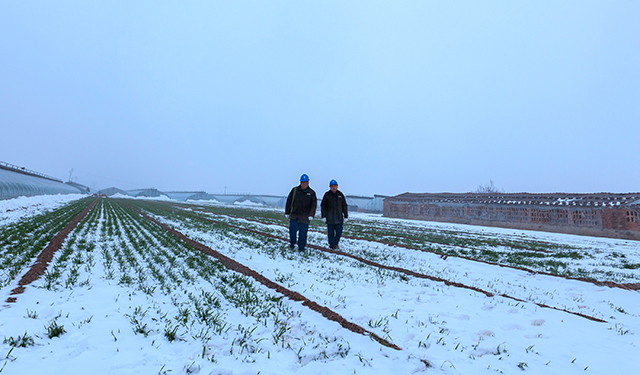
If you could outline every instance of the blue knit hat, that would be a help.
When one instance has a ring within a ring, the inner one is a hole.
[[[332,179],[329,184],[329,186],[336,185],[338,185],[337,181],[333,179]]]
[[[308,182],[309,180],[309,178],[307,174],[302,174],[302,176],[300,178],[300,182]]]

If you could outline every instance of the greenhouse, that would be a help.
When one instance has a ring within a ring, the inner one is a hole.
[[[4,163],[0,165],[0,200],[16,198],[22,196],[30,196],[56,194],[73,194],[86,193],[72,186],[51,178],[38,175],[29,171],[22,171]]]

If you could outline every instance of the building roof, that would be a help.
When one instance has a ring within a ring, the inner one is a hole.
[[[562,206],[605,207],[617,207],[621,208],[625,206],[636,205],[640,205],[640,193],[591,193],[587,194],[567,193],[405,193],[392,197],[386,198],[385,201],[392,202],[412,202],[451,203],[484,204],[527,205]]]

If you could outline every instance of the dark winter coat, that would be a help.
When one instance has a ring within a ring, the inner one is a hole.
[[[285,214],[290,216],[290,218],[299,222],[308,224],[310,222],[309,217],[314,217],[317,209],[317,199],[315,191],[309,187],[305,190],[302,190],[301,186],[297,186],[292,189],[287,199],[285,209]]]
[[[348,207],[345,196],[341,191],[337,190],[335,194],[329,190],[324,195],[321,204],[321,218],[327,218],[327,224],[343,224],[344,218],[348,218]]]

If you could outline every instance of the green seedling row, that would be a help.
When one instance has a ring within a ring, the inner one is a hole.
[[[640,280],[640,265],[626,260],[623,255],[617,256],[601,249],[526,239],[522,236],[504,236],[486,235],[473,232],[442,230],[413,225],[396,225],[377,220],[366,220],[350,219],[345,225],[344,235],[411,249],[426,251],[446,256],[457,256],[504,265],[523,268],[536,272],[544,272],[569,277],[578,277],[601,281],[626,282]],[[275,229],[263,224],[272,224],[286,227],[287,223],[282,213],[275,210],[255,209],[245,207],[180,205],[163,202],[147,203],[159,210],[162,206],[167,212],[171,208],[185,210],[185,214],[201,215],[230,224],[265,232],[283,237],[287,236],[286,231]],[[343,247],[343,251],[349,251],[356,255],[375,261],[382,261],[389,259],[392,255],[379,252],[369,252],[365,249]],[[310,228],[324,231],[324,223],[315,219]],[[319,245],[325,246],[324,241],[320,240]],[[587,268],[584,264],[592,265]]]
[[[122,334],[135,335],[152,346],[194,342],[202,347],[201,360],[216,362],[222,354],[249,363],[261,356],[272,358],[295,355],[301,363],[312,361],[328,361],[349,356],[365,363],[369,360],[349,344],[350,333],[339,330],[327,332],[315,327],[316,314],[304,315],[308,310],[246,277],[226,269],[216,260],[200,252],[129,208],[130,206],[183,233],[192,239],[241,262],[251,262],[268,278],[338,312],[385,339],[398,342],[409,353],[428,358],[435,347],[449,348],[479,362],[484,354],[500,355],[516,349],[495,338],[463,337],[440,316],[402,308],[402,298],[410,298],[417,305],[426,307],[421,300],[449,296],[454,288],[365,264],[356,260],[319,251],[310,251],[303,255],[288,251],[287,242],[247,231],[251,229],[287,238],[286,222],[281,212],[229,207],[180,207],[174,203],[134,200],[101,199],[70,235],[38,286],[54,293],[72,295],[88,293],[97,280],[111,284],[121,293],[105,300],[128,300],[129,309],[122,307],[123,326],[113,326],[108,332],[116,343]],[[522,266],[532,259],[542,261],[546,267],[556,267],[559,275],[579,268],[573,262],[585,261],[585,256],[572,258],[569,253],[590,250],[577,247],[549,246],[545,252],[523,249],[527,241],[509,238],[474,248],[421,241],[422,228],[399,225],[396,231],[387,224],[351,218],[346,224],[345,233],[370,235],[379,240],[362,241],[346,240],[341,244],[342,250],[383,264],[412,268],[411,257],[440,261],[436,257],[418,252],[422,248],[453,252],[467,251],[475,258],[490,259]],[[91,318],[72,322],[63,316],[46,322],[47,335],[62,335],[91,325]],[[360,311],[357,303],[345,297],[361,286],[363,295],[394,307],[380,312]],[[514,309],[538,308],[530,304],[499,297],[483,298],[477,304],[489,307],[509,306]],[[390,295],[384,285],[411,284],[411,289],[425,292],[405,297]],[[532,367],[536,359],[531,343],[527,343],[516,363],[524,363],[520,369]],[[310,243],[325,246],[324,223],[315,220],[311,226],[318,231],[309,234]],[[27,333],[15,332],[6,341],[13,346],[30,345]],[[443,268],[441,275],[435,268],[424,271],[455,282],[457,274]],[[545,294],[540,301],[562,308],[565,301],[555,301]],[[506,285],[479,285],[482,289],[499,292]],[[620,264],[627,260],[623,253],[613,253],[612,260]],[[408,326],[417,340],[401,341]],[[517,296],[526,301],[538,301],[536,295],[528,297],[526,291]],[[36,309],[27,313],[34,319],[45,313]],[[302,284],[298,276],[302,271],[311,275]],[[583,271],[592,278],[603,276],[592,270]],[[628,327],[622,326],[615,331],[627,336]],[[473,237],[475,233],[454,234],[461,238]],[[565,308],[575,311],[580,301]],[[38,346],[43,334],[34,336]],[[411,244],[411,249],[402,248],[400,244]],[[627,314],[619,309],[616,315]],[[602,311],[593,311],[600,318]],[[530,268],[543,266],[533,263]]]
[[[136,208],[179,230],[189,234],[192,239],[203,235],[202,241],[217,242],[227,242],[233,245],[227,249],[227,255],[234,257],[234,246],[241,248],[244,254],[249,248],[255,256],[266,256],[285,266],[291,262],[299,263],[302,269],[306,269],[305,263],[309,262],[309,272],[315,275],[317,282],[323,286],[316,291],[313,285],[307,285],[300,291],[317,302],[338,310],[351,310],[354,306],[341,294],[343,290],[365,282],[371,285],[369,292],[385,300],[392,296],[384,296],[374,286],[392,283],[421,283],[413,277],[367,265],[351,259],[317,251],[310,251],[303,255],[296,254],[288,250],[286,242],[270,239],[257,233],[252,233],[243,229],[255,229],[284,237],[285,231],[219,214],[194,213],[203,217],[193,216],[192,212],[176,210],[169,205],[153,202],[135,202]],[[457,351],[475,353],[491,352],[498,356],[505,351],[502,343],[496,343],[492,350],[489,342],[478,343],[452,336],[445,322],[425,321],[413,314],[405,314],[399,317],[397,311],[393,315],[383,314],[359,323],[384,338],[393,341],[394,333],[403,322],[412,326],[412,331],[417,335],[423,334],[427,338],[419,342],[416,351],[428,353],[433,345],[452,347]],[[382,253],[360,241],[355,249],[349,250],[381,262],[393,264],[404,260],[396,258],[398,252]],[[281,269],[274,271],[273,280],[287,287],[300,287],[294,274],[285,272]],[[446,293],[447,287],[439,283],[424,282],[424,289],[436,294]],[[498,298],[487,300],[488,304],[500,304],[504,303],[520,308],[525,308],[523,302],[509,301]],[[324,234],[315,234],[311,240],[316,242],[324,240]],[[221,222],[217,223],[206,220],[205,216]],[[497,292],[491,285],[487,285],[486,289]],[[535,297],[521,296],[534,302]],[[231,227],[223,223],[228,223],[240,228]]]
[[[290,327],[300,320],[300,311],[292,308],[288,300],[244,276],[226,269],[216,260],[202,253],[115,200],[103,198],[71,234],[57,255],[41,287],[54,291],[78,288],[91,288],[92,279],[100,278],[120,286],[125,290],[122,294],[142,294],[152,301],[151,307],[133,306],[126,315],[133,333],[154,341],[161,337],[169,342],[197,340],[203,345],[203,357],[214,362],[216,355],[214,342],[225,341],[228,355],[233,355],[244,361],[251,361],[256,356],[271,356],[278,352],[295,352],[300,360],[326,360],[347,355],[349,345],[341,339],[331,338],[321,332],[311,333],[307,339],[316,342],[311,346],[295,339]],[[243,247],[253,241],[239,241]]]
[[[26,269],[49,243],[57,233],[61,231],[71,220],[86,208],[93,198],[86,198],[71,202],[59,208],[0,227],[0,287],[4,287],[12,282],[20,275],[24,273]]]

